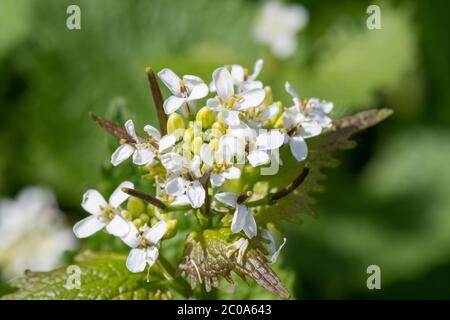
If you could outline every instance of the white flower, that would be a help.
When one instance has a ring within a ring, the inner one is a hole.
[[[262,82],[256,80],[262,69],[263,65],[263,59],[258,59],[255,64],[253,73],[249,75],[247,71],[243,66],[236,64],[229,66],[230,71],[233,83],[236,88],[238,92],[244,92],[248,91],[252,89],[258,89],[263,88]],[[216,90],[214,81],[212,81],[209,86],[211,92],[215,92]]]
[[[233,150],[237,147],[235,143],[236,138],[224,135],[219,141],[218,151],[213,155],[209,144],[203,144],[201,147],[200,156],[204,164],[210,171],[210,182],[213,187],[218,187],[224,184],[228,180],[238,179],[241,175],[241,170],[231,164],[232,157],[236,154]],[[216,161],[217,165],[213,165]]]
[[[296,109],[298,113],[302,113],[308,120],[314,121],[318,124],[323,128],[330,128],[332,124],[332,120],[327,115],[332,111],[333,107],[333,103],[331,102],[322,101],[316,98],[311,98],[307,100],[306,104],[302,103],[301,98],[297,91],[287,82],[285,84],[286,91],[293,97],[294,104]]]
[[[48,189],[41,187],[28,187],[21,191],[15,199],[0,198],[0,262],[3,277],[7,280],[13,277],[21,275],[28,269],[35,271],[47,271],[59,267],[62,262],[62,256],[65,251],[75,249],[77,245],[76,239],[66,224],[64,216],[59,210],[53,193]]]
[[[161,220],[152,227],[150,228],[144,228],[143,232],[139,237],[139,243],[141,244],[138,248],[134,247],[130,251],[130,252],[127,258],[126,265],[129,270],[134,273],[140,272],[144,271],[147,264],[151,267],[156,261],[159,255],[159,251],[158,246],[160,241],[166,232],[167,228],[167,223],[163,220]]]
[[[161,138],[159,131],[155,128],[149,125],[145,125],[144,129],[151,139],[146,140],[136,135],[134,123],[131,119],[125,122],[125,128],[127,132],[133,139],[135,143],[125,143],[119,146],[112,155],[111,159],[111,163],[116,166],[132,156],[134,165],[145,165],[152,162],[155,156],[156,152],[165,152],[175,144],[176,140],[175,136],[171,135],[167,135]],[[155,144],[159,145],[157,150]]]
[[[238,203],[238,195],[233,193],[227,192],[223,192],[215,195],[215,199],[231,207],[235,208],[235,211],[231,225],[231,229],[233,233],[239,233],[242,229],[248,238],[252,238],[257,235],[257,227],[256,222],[252,214],[250,208],[246,204],[242,204]]]
[[[272,264],[276,262],[282,249],[286,243],[287,239],[283,237],[283,242],[277,249],[274,237],[272,235],[268,230],[264,229],[263,229],[261,233],[262,238],[263,238],[269,241],[269,242],[266,247],[268,252],[272,256],[268,262]]]
[[[166,114],[170,114],[181,108],[184,115],[187,116],[193,112],[195,112],[195,101],[204,98],[208,93],[208,87],[201,78],[191,75],[185,75],[181,80],[172,70],[165,68],[158,73],[158,75],[171,92],[173,95],[166,99],[163,106]]]
[[[108,232],[109,233],[120,238],[126,242],[130,239],[127,238],[132,231],[132,224],[123,217],[120,205],[128,199],[129,195],[123,192],[121,188],[134,188],[133,182],[125,181],[118,186],[111,195],[108,203],[104,198],[96,189],[90,189],[84,193],[81,205],[84,210],[91,214],[91,215],[76,223],[73,228],[73,231],[78,238],[85,238],[94,234],[105,227]]]
[[[283,134],[278,130],[273,130],[269,131],[265,131],[257,135],[255,139],[250,141],[248,159],[250,163],[253,167],[259,166],[268,163],[270,160],[270,156],[271,152],[278,149],[283,145],[285,138]]]
[[[190,204],[194,208],[200,208],[203,204],[205,200],[206,193],[204,188],[198,180],[190,181],[182,177],[174,177],[167,181],[165,187],[165,191],[168,195],[173,196],[177,198],[175,204],[177,206],[186,204]]]
[[[297,160],[298,161],[302,161],[306,159],[308,152],[307,143],[306,145],[305,139],[319,135],[323,129],[318,122],[308,117],[308,115],[303,112],[300,97],[296,91],[292,88],[288,82],[286,82],[285,88],[293,97],[295,105],[292,107],[285,110],[284,121],[284,126],[287,131],[286,138],[288,142],[292,153]]]
[[[229,126],[236,126],[240,124],[239,111],[245,110],[252,107],[256,107],[263,102],[265,95],[264,89],[253,89],[235,94],[234,87],[233,78],[227,68],[222,67],[215,70],[213,74],[213,81],[217,91],[217,98],[208,99],[207,104],[210,109],[222,113],[225,123]]]
[[[284,59],[293,55],[297,46],[297,41],[296,34],[308,24],[308,12],[302,5],[286,5],[276,1],[267,1],[263,6],[258,20],[254,30],[256,40],[265,45],[269,46],[273,55],[279,58]]]

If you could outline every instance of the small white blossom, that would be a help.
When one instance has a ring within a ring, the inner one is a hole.
[[[254,29],[256,40],[265,45],[269,46],[273,55],[281,59],[285,59],[293,55],[297,46],[297,33],[307,25],[309,19],[307,10],[303,6],[295,4],[291,5],[286,5],[276,1],[266,1],[262,7],[261,12]]]
[[[13,277],[21,275],[27,269],[34,271],[48,271],[61,265],[63,253],[68,250],[74,250],[77,245],[76,239],[67,225],[63,215],[58,208],[54,194],[48,189],[41,187],[27,187],[20,192],[15,199],[0,198],[0,262],[3,277],[7,280]]]
[[[151,267],[156,261],[159,255],[159,243],[162,238],[167,230],[167,223],[163,220],[159,220],[152,228],[145,227],[141,230],[141,234],[139,236],[139,246],[131,246],[132,248],[127,258],[126,265],[129,270],[134,273],[140,272],[144,271],[147,264]]]
[[[249,75],[247,69],[240,65],[234,64],[229,66],[225,66],[225,68],[229,68],[233,83],[236,88],[237,92],[244,92],[248,91],[252,89],[259,89],[264,87],[261,81],[256,80],[262,69],[263,65],[263,59],[258,59],[255,64],[253,73]],[[216,90],[215,84],[213,80],[209,86],[211,92],[215,92]]]
[[[107,232],[120,238],[127,243],[130,239],[126,237],[132,232],[132,224],[123,217],[122,214],[121,204],[129,198],[129,195],[123,192],[121,188],[134,188],[133,182],[125,181],[118,186],[111,195],[108,202],[104,198],[96,189],[90,189],[84,193],[81,205],[84,210],[91,214],[91,215],[76,223],[73,228],[73,231],[78,238],[86,238],[106,227]]]
[[[172,95],[164,101],[164,110],[166,114],[170,114],[181,108],[182,112],[186,117],[196,111],[195,101],[204,98],[208,93],[208,87],[201,78],[191,75],[184,75],[181,80],[172,70],[165,68],[158,73],[158,75],[163,82],[168,88],[171,91]]]
[[[254,167],[266,164],[270,161],[270,154],[275,150],[277,150],[283,145],[285,138],[283,134],[281,134],[279,130],[272,130],[268,132],[263,132],[257,135],[255,139],[250,141],[250,144],[248,158],[250,164]]]
[[[233,233],[237,233],[242,230],[246,234],[248,238],[252,238],[257,235],[257,227],[256,222],[252,214],[250,208],[246,204],[242,204],[238,203],[238,195],[230,192],[223,192],[215,195],[215,199],[222,203],[236,209],[232,221],[231,225],[231,229]]]
[[[172,196],[177,197],[176,205],[180,205],[189,204],[194,208],[200,208],[203,204],[205,200],[205,190],[201,183],[197,180],[191,181],[186,179],[182,177],[174,177],[167,181],[165,187],[165,191],[168,195]]]
[[[145,165],[152,162],[157,152],[165,152],[175,144],[176,140],[175,136],[171,135],[167,135],[162,138],[158,130],[150,125],[145,125],[144,130],[150,138],[149,140],[145,140],[137,135],[136,133],[134,124],[132,120],[128,120],[125,124],[125,128],[127,132],[134,141],[134,143],[124,143],[118,147],[111,157],[111,163],[116,166],[132,156],[134,165]],[[155,148],[157,144],[159,148]]]
[[[213,74],[213,79],[214,85],[217,91],[217,98],[208,99],[207,103],[209,108],[214,111],[222,113],[225,123],[229,126],[236,126],[240,124],[239,111],[245,110],[249,108],[258,106],[264,100],[265,94],[265,89],[257,88],[235,94],[233,79],[233,77],[226,67],[222,67],[215,70]]]

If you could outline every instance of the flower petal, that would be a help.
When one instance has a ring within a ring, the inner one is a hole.
[[[195,155],[189,164],[188,167],[190,171],[196,178],[200,178],[202,175],[200,168],[201,164],[201,159],[199,155]]]
[[[196,100],[204,98],[208,93],[209,91],[208,86],[204,83],[202,79],[198,77],[189,75],[187,75],[183,77],[183,78],[187,87],[189,88],[190,92],[190,93],[187,99],[191,101],[192,100]]]
[[[264,89],[253,89],[248,91],[241,94],[240,95],[243,99],[243,100],[240,104],[241,108],[246,109],[246,108],[255,107],[262,103],[265,97],[265,93]]]
[[[178,196],[185,193],[185,181],[182,177],[178,177],[168,181],[165,186],[165,192],[169,195],[174,196]]]
[[[225,67],[223,67],[216,69],[213,73],[213,79],[217,92],[218,96],[223,99],[227,99],[232,96],[234,95],[234,91],[232,77],[230,73]]]
[[[154,152],[150,149],[146,148],[141,148],[143,149],[136,149],[136,150],[133,155],[133,163],[137,165],[144,165],[148,163],[152,162],[155,156]]]
[[[165,68],[159,72],[158,75],[159,77],[170,91],[176,96],[180,96],[180,82],[181,80],[171,69]]]
[[[146,125],[145,127],[144,125],[144,131],[151,137],[158,141],[161,139],[161,135],[159,131],[159,130],[154,127],[150,125]]]
[[[278,258],[279,255],[282,249],[286,243],[287,239],[285,238],[284,237],[283,242],[279,247],[273,254],[269,261],[269,263],[273,264],[274,263],[275,263]]]
[[[129,231],[125,236],[121,237],[121,240],[130,247],[132,248],[136,248],[139,244],[140,243],[139,232],[135,225],[130,221],[128,221],[129,229]]]
[[[182,168],[185,162],[185,158],[178,154],[174,153],[167,153],[163,155],[160,158],[162,164],[166,169],[166,170],[170,172],[175,173],[179,172]]]
[[[153,246],[146,248],[146,261],[149,265],[149,267],[153,267],[152,266],[156,261],[159,255],[159,251],[157,247]]]
[[[215,98],[211,98],[207,100],[207,104],[208,108],[214,111],[219,111],[222,107],[221,103]]]
[[[213,160],[211,148],[209,144],[202,144],[200,152],[200,157],[204,164],[209,167],[213,165]]]
[[[101,222],[95,215],[92,215],[77,222],[73,227],[73,231],[76,237],[82,239],[80,238],[85,238],[90,236],[94,234],[105,226],[105,223]]]
[[[81,205],[83,209],[89,213],[94,215],[98,215],[102,213],[100,206],[101,207],[106,207],[107,203],[103,196],[96,190],[94,189],[88,189],[83,195],[82,201]]]
[[[255,80],[257,78],[261,71],[263,67],[264,63],[263,59],[258,59],[255,63],[254,67],[254,71],[250,77],[251,80]]]
[[[122,217],[119,215],[115,215],[115,216],[106,226],[106,230],[111,234],[118,237],[122,237],[128,234],[130,230],[128,222]]]
[[[225,178],[229,180],[238,179],[241,175],[241,171],[239,168],[235,167],[230,167],[221,173],[221,175]]]
[[[237,201],[238,195],[230,192],[220,192],[222,193],[218,193],[215,195],[215,199],[222,203],[234,208],[237,206]]]
[[[128,144],[121,144],[115,151],[112,155],[111,158],[111,163],[115,166],[119,165],[121,163],[127,159],[134,153],[135,149],[132,145]]]
[[[163,220],[158,221],[153,227],[144,232],[143,237],[152,244],[157,244],[162,238],[166,232],[167,230],[167,223]]]
[[[225,110],[222,111],[223,119],[224,117],[224,122],[229,126],[235,126],[239,125],[240,121],[239,116],[239,111],[225,109]]]
[[[231,225],[231,229],[233,233],[237,233],[241,231],[246,223],[247,215],[249,214],[249,210],[248,206],[244,205],[240,205],[238,204],[235,211]]]
[[[146,250],[144,249],[132,249],[129,254],[126,261],[126,266],[128,270],[134,273],[141,272],[145,270],[146,264]]]
[[[300,99],[300,96],[298,92],[293,88],[289,82],[285,82],[285,90],[294,98]]]
[[[277,115],[279,111],[279,108],[277,104],[275,103],[274,103],[264,109],[261,113],[258,118],[259,121],[263,122],[271,119]]]
[[[301,123],[300,135],[304,138],[308,138],[320,135],[322,128],[320,124],[315,121],[305,121]]]
[[[205,190],[201,183],[198,181],[193,181],[187,188],[187,195],[189,199],[190,203],[193,208],[200,208],[203,204],[205,200]]]
[[[123,192],[121,188],[128,188],[132,189],[134,188],[134,184],[133,183],[129,181],[124,181],[126,182],[123,182],[114,190],[109,199],[109,203],[112,207],[116,208],[118,207],[125,201],[129,198],[129,195]]]
[[[132,120],[127,120],[124,125],[127,132],[135,141],[136,142],[140,142],[140,140],[137,135],[136,133],[134,124]]]
[[[238,85],[243,82],[244,82],[245,78],[244,80],[245,74],[244,69],[242,66],[235,64],[231,66],[231,74],[234,84]]]
[[[270,157],[268,153],[264,151],[258,150],[254,150],[250,152],[248,156],[248,160],[251,165],[251,166],[256,167],[267,163],[270,161]]]
[[[174,96],[169,96],[164,102],[163,107],[166,114],[170,114],[176,111],[185,103],[186,100],[187,99]]]
[[[249,209],[248,213],[245,218],[245,223],[243,227],[243,230],[247,236],[250,239],[257,235],[257,225],[253,215]]]
[[[218,187],[223,185],[225,183],[226,179],[221,174],[211,173],[210,178],[211,185],[214,187]]]
[[[170,135],[165,135],[159,142],[159,152],[162,153],[173,147],[176,141],[176,137],[174,135],[168,134]]]
[[[181,195],[174,198],[176,199],[169,204],[174,207],[181,206],[185,206],[190,204],[188,196],[184,194]]]
[[[289,141],[290,148],[292,153],[297,160],[298,161],[302,161],[306,159],[308,152],[307,146],[302,136],[298,135],[291,137]]]
[[[272,130],[269,132],[265,132],[259,135],[258,134],[256,145],[259,150],[272,150],[280,148],[283,145],[284,141],[284,136],[280,131],[276,130]]]

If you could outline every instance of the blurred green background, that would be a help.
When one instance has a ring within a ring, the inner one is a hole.
[[[287,272],[283,279],[290,279],[296,298],[450,298],[450,94],[450,43],[444,40],[448,29],[446,1],[358,1],[306,0],[301,2],[309,11],[310,23],[298,36],[299,44],[294,57],[280,62],[254,40],[252,31],[261,1],[215,1],[201,0],[179,1],[154,0],[150,1],[71,0],[51,1],[2,0],[0,4],[0,196],[12,197],[23,187],[32,184],[47,185],[56,192],[60,206],[72,223],[84,215],[79,205],[84,190],[94,186],[108,193],[121,177],[131,173],[131,167],[124,166],[113,171],[109,164],[111,142],[87,115],[89,111],[118,119],[132,117],[140,128],[146,123],[157,124],[144,70],[150,64],[156,71],[168,66],[179,74],[195,73],[209,83],[213,69],[224,64],[238,63],[252,68],[256,58],[264,58],[265,66],[260,77],[264,83],[272,85],[275,96],[289,103],[289,97],[283,90],[284,81],[289,80],[303,96],[317,96],[335,103],[334,118],[371,108],[386,107],[394,110],[394,115],[384,123],[357,137],[357,149],[338,155],[343,164],[337,169],[328,171],[327,192],[317,195],[319,220],[306,219],[302,225],[286,225],[288,242],[279,266]],[[366,268],[372,264],[381,266],[382,289],[369,291],[366,286]],[[369,4],[378,4],[381,9],[382,30],[368,30],[366,9]],[[66,9],[72,3],[81,7],[81,30],[68,30]]]

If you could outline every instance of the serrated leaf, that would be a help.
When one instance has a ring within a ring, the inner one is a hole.
[[[375,109],[358,113],[352,116],[335,121],[332,128],[326,133],[314,139],[308,140],[309,152],[307,160],[302,162],[296,162],[294,158],[290,155],[290,151],[285,148],[282,152],[281,157],[284,163],[279,172],[276,176],[268,176],[267,180],[270,190],[278,190],[284,187],[300,174],[306,166],[309,170],[309,174],[298,188],[285,197],[281,199],[274,204],[265,206],[255,209],[254,213],[257,217],[258,223],[270,223],[279,224],[281,220],[287,220],[293,222],[297,222],[301,221],[298,216],[300,212],[316,217],[316,213],[311,208],[315,201],[311,194],[323,190],[322,181],[326,178],[321,170],[337,166],[339,162],[333,156],[336,151],[353,148],[356,144],[354,141],[350,140],[351,136],[359,132],[375,125],[382,121],[392,114],[392,110],[384,109],[377,110]]]
[[[147,273],[130,273],[125,266],[126,256],[119,254],[95,254],[90,251],[77,257],[76,265],[81,269],[80,277],[81,283],[79,289],[71,289],[67,287],[69,276],[74,274],[67,271],[67,266],[48,272],[38,272],[26,271],[24,276],[11,280],[11,286],[18,288],[16,292],[3,296],[3,300],[39,300],[43,299],[62,300],[70,299],[75,300],[130,300],[167,299],[173,297],[168,281],[154,268],[150,269],[149,282],[147,282]]]
[[[240,237],[235,234],[232,234],[229,228],[213,229],[191,233],[186,241],[185,247],[182,259],[179,265],[179,272],[185,272],[188,276],[193,289],[199,284],[204,284],[207,291],[219,286],[219,277],[223,277],[230,282],[234,282],[231,277],[231,272],[234,272],[242,278],[251,277],[261,287],[274,294],[284,299],[290,298],[290,294],[279,278],[269,265],[266,259],[262,253],[251,245],[247,249],[241,262],[238,258],[236,254],[229,256],[227,254],[230,245]]]

